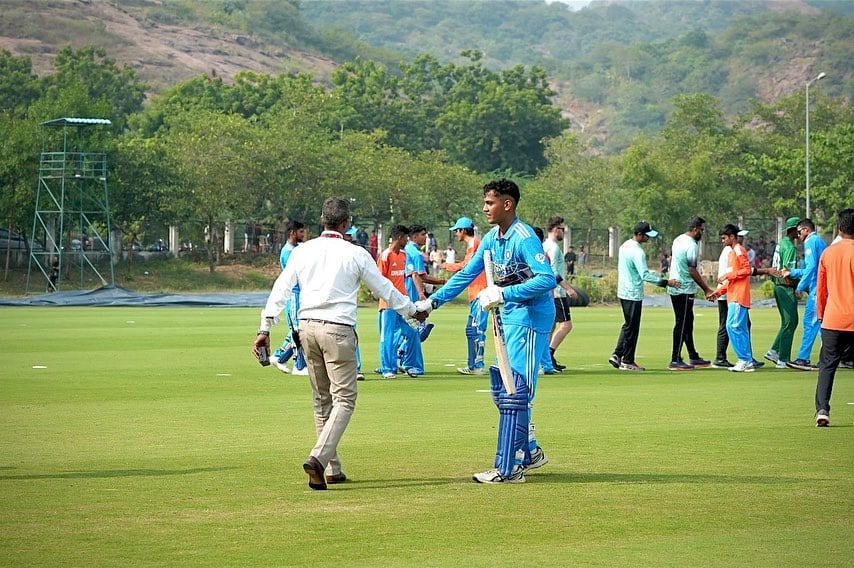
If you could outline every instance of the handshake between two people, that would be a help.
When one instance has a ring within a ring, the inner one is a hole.
[[[490,285],[479,292],[477,297],[480,307],[483,311],[487,311],[495,309],[504,303],[503,289],[495,285]],[[428,298],[414,303],[416,311],[413,315],[408,316],[420,322],[425,321],[431,312],[438,307],[438,301]]]

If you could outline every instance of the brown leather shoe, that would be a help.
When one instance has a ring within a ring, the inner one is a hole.
[[[328,475],[325,477],[327,484],[337,484],[344,483],[347,479],[346,475],[342,471],[341,473],[330,475]]]
[[[308,474],[309,480],[308,484],[311,489],[318,490],[327,490],[327,485],[324,476],[324,468],[314,456],[310,456],[303,465],[304,471]]]

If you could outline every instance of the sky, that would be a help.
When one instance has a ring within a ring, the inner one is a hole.
[[[578,10],[588,5],[592,0],[546,0],[547,3],[560,2],[568,5],[573,10]]]

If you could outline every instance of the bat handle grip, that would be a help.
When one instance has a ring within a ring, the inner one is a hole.
[[[484,250],[484,271],[486,276],[487,286],[494,286],[494,266],[490,250]]]

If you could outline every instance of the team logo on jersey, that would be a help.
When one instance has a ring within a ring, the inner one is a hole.
[[[535,255],[535,259],[540,263],[545,263],[546,259],[545,254],[541,253],[539,253]]]

